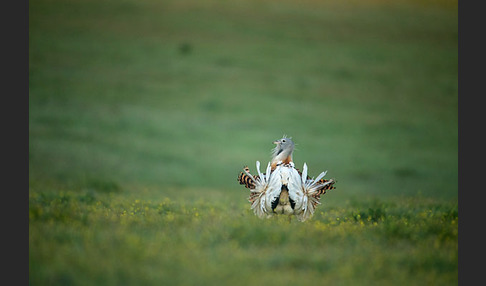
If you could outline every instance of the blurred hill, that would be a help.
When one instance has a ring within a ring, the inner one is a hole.
[[[265,164],[270,157],[271,142],[287,133],[298,145],[293,157],[298,167],[307,162],[312,176],[328,169],[328,176],[338,180],[337,188],[349,196],[420,195],[457,199],[457,104],[458,36],[457,1],[301,1],[109,1],[52,1],[29,2],[29,175],[31,189],[55,188],[74,189],[94,188],[101,191],[150,189],[159,193],[170,187],[193,189],[203,188],[230,193],[240,189],[235,178],[244,165],[254,166],[256,159]]]

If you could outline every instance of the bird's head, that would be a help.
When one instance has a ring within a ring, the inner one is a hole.
[[[291,154],[293,150],[295,145],[293,141],[289,137],[285,136],[282,138],[274,141],[273,144],[276,144],[276,147],[272,150],[273,152],[272,153],[273,157],[274,157],[285,154],[287,156]]]

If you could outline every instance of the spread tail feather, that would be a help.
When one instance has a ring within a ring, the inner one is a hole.
[[[327,190],[335,188],[333,185],[336,182],[332,179],[328,180],[322,179],[327,173],[327,171],[321,173],[314,179],[309,178],[307,175],[307,166],[304,162],[303,172],[301,173],[303,182],[302,186],[304,195],[303,197],[302,212],[298,216],[299,220],[303,221],[309,218],[314,214],[316,206],[320,203],[320,196],[326,193]]]
[[[337,182],[333,179],[323,179],[327,172],[321,172],[314,180],[308,176],[308,168],[305,162],[302,172],[292,166],[295,173],[294,181],[289,186],[291,192],[293,196],[298,195],[295,197],[291,197],[299,201],[297,208],[294,201],[295,210],[295,214],[300,221],[306,220],[313,215],[318,204],[320,204],[320,196],[326,193],[328,190],[335,189],[334,184]],[[272,211],[271,204],[268,200],[274,197],[273,193],[276,189],[272,187],[280,176],[272,176],[277,170],[272,173],[271,163],[268,163],[266,173],[260,172],[260,163],[258,160],[256,164],[258,175],[253,176],[247,166],[244,167],[243,172],[240,172],[238,179],[239,183],[247,188],[251,191],[249,198],[251,204],[251,208],[257,216],[261,218],[267,216],[271,216]],[[299,189],[302,191],[294,191]]]
[[[254,176],[250,173],[249,168],[245,166],[242,173],[241,171],[238,177],[239,183],[247,188],[251,191],[249,198],[249,201],[254,212],[258,217],[263,217],[269,213],[266,207],[266,196],[265,196],[271,174],[271,166],[269,162],[267,166],[266,173],[261,173],[260,168],[260,162],[257,160],[256,165],[258,175]]]

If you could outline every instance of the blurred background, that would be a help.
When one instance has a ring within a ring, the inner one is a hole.
[[[458,119],[458,0],[350,0],[346,1],[278,0],[34,0],[29,2],[29,283],[33,285],[158,285],[162,282],[177,285],[327,285],[457,285]],[[337,179],[336,188],[326,194],[313,218],[303,223],[285,219],[260,220],[250,211],[247,189],[237,183],[238,174],[246,164],[253,173],[257,159],[266,167],[274,141],[286,134],[295,140],[294,162],[299,169],[306,162],[312,177],[327,169],[326,178]]]
[[[312,177],[327,169],[328,176],[338,180],[336,196],[372,196],[417,195],[457,199],[457,151],[458,119],[457,115],[458,39],[457,1],[314,1],[274,0],[188,1],[37,0],[29,2],[29,173],[31,190],[47,186],[80,189],[163,192],[173,188],[189,191],[203,189],[224,196],[240,192],[243,198],[247,195],[235,181],[244,164],[253,169],[256,159],[265,164],[270,158],[271,142],[286,133],[298,144],[293,158],[299,168],[307,161]]]

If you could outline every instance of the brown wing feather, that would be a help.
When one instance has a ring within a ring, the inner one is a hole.
[[[329,182],[331,182],[324,186],[323,186],[316,191],[312,196],[313,197],[317,200],[313,202],[313,206],[316,207],[316,206],[320,200],[320,196],[325,194],[328,190],[335,189],[334,185],[336,181],[333,179],[328,180],[324,179],[322,179],[318,182],[321,184],[325,184],[323,183]]]
[[[245,187],[251,189],[255,189],[255,183],[251,177],[249,176],[244,172],[240,172],[240,173],[238,176],[237,181],[238,181],[240,185],[245,185]],[[246,166],[245,165],[244,170],[249,173],[249,168]],[[256,179],[259,177],[257,176],[252,176]]]

